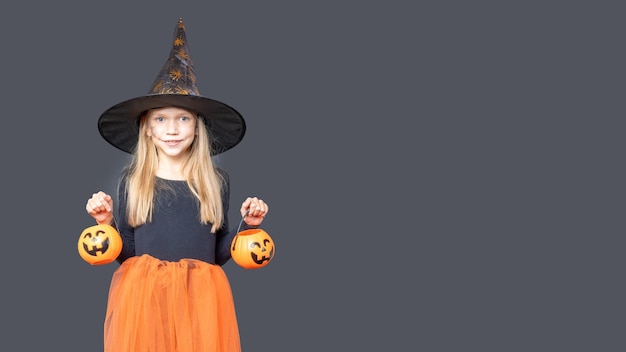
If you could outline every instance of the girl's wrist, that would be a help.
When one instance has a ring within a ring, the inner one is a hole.
[[[113,221],[112,217],[111,219],[103,221],[97,221],[96,219],[96,223],[99,225],[112,225]]]

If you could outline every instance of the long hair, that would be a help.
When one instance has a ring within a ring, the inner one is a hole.
[[[203,119],[194,112],[190,111],[196,120],[196,136],[191,146],[186,159],[183,164],[183,169],[186,175],[186,180],[190,190],[197,197],[200,207],[200,221],[204,224],[212,224],[211,232],[215,233],[223,224],[224,214],[222,199],[222,190],[224,179],[221,174],[216,171],[211,156],[211,149],[210,136]],[[158,167],[158,155],[157,148],[147,134],[147,112],[140,117],[138,143],[128,166],[126,181],[127,199],[127,217],[129,226],[136,227],[152,220],[156,182],[156,174]]]

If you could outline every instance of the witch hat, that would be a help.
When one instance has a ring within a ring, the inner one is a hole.
[[[232,107],[222,102],[202,96],[198,90],[192,61],[189,52],[183,21],[179,19],[174,32],[174,38],[172,47],[169,57],[154,81],[148,94],[118,103],[105,111],[98,119],[98,128],[101,135],[106,141],[119,149],[128,153],[132,153],[138,140],[139,119],[145,110],[169,106],[180,107],[194,111],[203,119],[213,143],[211,150],[212,155],[220,154],[234,147],[243,139],[246,129],[245,121],[239,112]]]

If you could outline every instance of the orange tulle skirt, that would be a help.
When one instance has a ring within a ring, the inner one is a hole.
[[[128,258],[113,274],[109,294],[104,327],[104,352],[237,352],[241,350],[239,334],[234,303],[230,285],[223,269],[219,266],[192,259],[184,259],[177,262],[163,261],[147,255]]]

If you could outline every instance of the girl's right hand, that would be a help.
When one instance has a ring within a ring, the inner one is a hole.
[[[111,196],[101,191],[93,194],[91,198],[87,201],[86,208],[87,213],[95,219],[98,224],[112,224],[113,220],[113,201]]]

